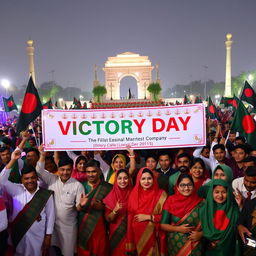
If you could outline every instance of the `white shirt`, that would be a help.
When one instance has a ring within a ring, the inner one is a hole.
[[[246,199],[248,197],[247,193],[249,192],[246,188],[244,185],[244,177],[242,177],[234,179],[232,183],[232,187],[235,193],[236,193],[236,189],[237,189],[241,192],[244,199]],[[252,191],[249,191],[253,194],[251,194],[251,199],[254,199],[256,196],[256,190]]]
[[[54,225],[55,217],[55,213],[53,197],[52,194],[40,214],[41,220],[39,221],[35,221],[23,237],[19,243],[16,248],[16,255],[21,255],[28,256],[35,255],[33,256],[41,255],[41,249],[43,242],[45,234],[52,234]],[[2,172],[3,172],[2,179],[5,188],[12,197],[13,199],[13,210],[9,220],[11,222],[15,219],[18,214],[24,207],[33,197],[39,189],[39,186],[34,193],[30,193],[24,186],[23,184],[18,184],[10,182],[8,179],[11,169],[4,168]],[[11,240],[8,241],[11,243]]]
[[[52,239],[52,244],[57,246],[61,249],[63,256],[69,256],[74,254],[76,244],[77,232],[77,212],[76,207],[80,203],[80,199],[81,195],[85,193],[83,185],[72,177],[64,183],[59,179],[61,178],[49,172],[44,169],[44,163],[40,162],[37,162],[36,169],[39,177],[47,184],[49,189],[54,191],[54,198],[56,213],[56,217],[54,231]]]

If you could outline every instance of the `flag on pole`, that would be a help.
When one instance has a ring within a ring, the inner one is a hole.
[[[4,98],[3,96],[3,100],[5,112],[9,112],[16,109],[17,110],[18,110],[13,98],[13,96],[8,97],[10,98]]]
[[[207,113],[209,118],[212,119],[217,119],[217,112],[216,107],[213,103],[210,96],[209,95],[208,100]]]
[[[43,105],[43,109],[53,109],[53,105],[51,99],[50,99],[44,104]]]
[[[186,95],[184,95],[183,104],[189,104],[190,103]]]
[[[196,96],[194,104],[195,102],[197,104],[198,103],[202,103],[202,97],[200,96]]]
[[[222,96],[220,103],[221,104],[225,105],[223,106],[226,107],[232,106],[233,98],[229,97],[224,97]]]
[[[247,81],[245,81],[243,90],[241,94],[240,100],[246,101],[246,102],[250,104],[255,108],[256,108],[256,94],[252,87],[251,86]]]
[[[235,115],[232,123],[230,129],[234,131],[237,131],[246,138],[248,143],[254,148],[256,148],[256,126],[255,122],[253,118],[249,113],[242,102],[243,101],[239,101],[238,107],[235,113]]]
[[[22,131],[27,129],[28,125],[32,122],[41,114],[42,106],[40,98],[38,94],[38,92],[34,84],[31,75],[28,84],[23,101],[18,121],[17,122],[17,133],[19,133]]]

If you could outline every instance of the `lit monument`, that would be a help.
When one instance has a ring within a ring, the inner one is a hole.
[[[147,93],[147,89],[148,85],[152,82],[152,71],[154,67],[151,65],[151,61],[148,58],[148,56],[141,56],[138,54],[130,52],[125,52],[114,57],[108,57],[108,58],[103,69],[105,73],[105,84],[107,91],[106,99],[109,100],[113,99],[114,100],[120,99],[120,82],[124,77],[131,76],[135,78],[137,82],[138,92],[138,99],[149,99],[150,97],[149,93]]]
[[[224,96],[226,97],[230,97],[232,96],[231,87],[231,47],[233,42],[232,39],[232,34],[228,33],[226,36],[226,40],[227,39],[225,42],[226,48],[226,68],[225,85],[225,89]]]
[[[35,75],[34,60],[34,53],[33,40],[28,40],[27,42],[28,48],[27,46],[27,51],[29,58],[29,75],[31,75],[34,83],[36,86]]]

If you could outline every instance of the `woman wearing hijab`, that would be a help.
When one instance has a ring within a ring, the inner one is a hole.
[[[230,185],[224,180],[220,179],[216,179],[211,182],[210,186],[205,203],[199,211],[199,216],[201,223],[203,235],[208,241],[208,245],[206,249],[206,256],[213,256],[240,255],[240,253],[236,239],[236,234],[235,230],[237,221],[239,216],[239,210],[237,205],[235,202]]]
[[[228,166],[224,164],[220,164],[222,165],[218,165],[214,170],[212,174],[212,180],[199,188],[198,191],[198,195],[201,197],[206,198],[207,196],[208,191],[211,184],[213,180],[217,179],[221,179],[226,181],[229,185],[230,186],[231,186],[233,178],[233,174],[232,169]]]
[[[108,173],[106,181],[110,183],[110,184],[114,184],[116,172],[121,169],[125,169],[126,167],[126,159],[124,155],[122,154],[117,154],[112,158],[111,167]],[[131,177],[134,171],[135,171],[136,167],[135,155],[133,149],[129,148],[127,148],[128,153],[129,152],[128,156],[130,159],[130,163],[129,174]]]
[[[162,218],[161,223],[161,229],[166,231],[168,252],[168,256],[175,256],[202,255],[202,245],[200,241],[202,235],[200,222],[199,217],[199,210],[203,204],[202,199],[197,195],[192,177],[188,174],[182,174],[178,177],[175,189],[175,195],[169,196],[164,205]]]
[[[125,255],[125,250],[127,227],[127,214],[128,200],[130,193],[132,189],[131,179],[129,177],[128,171],[124,169],[121,169],[117,172],[115,180],[114,185],[110,193],[104,198],[103,202],[105,205],[105,215],[106,219],[109,223],[109,232],[110,246],[111,256],[120,256]]]
[[[203,185],[209,182],[211,180],[208,178],[208,174],[203,161],[201,158],[194,158],[190,166],[190,173],[194,183],[194,187],[196,191]]]
[[[150,169],[146,168],[141,168],[137,175],[136,184],[129,197],[128,204],[128,217],[127,240],[126,248],[128,256],[134,254],[140,256],[159,256],[161,248],[159,248],[159,224],[161,219],[162,213],[162,208],[167,196],[166,192],[160,189],[159,188],[155,177]]]

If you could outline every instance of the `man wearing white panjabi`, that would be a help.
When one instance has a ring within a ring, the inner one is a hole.
[[[10,220],[12,222],[9,243],[13,247],[16,256],[37,256],[46,255],[49,249],[51,241],[51,237],[53,230],[55,218],[55,213],[53,197],[53,192],[45,189],[38,186],[38,179],[35,168],[31,166],[25,166],[21,171],[21,180],[22,184],[13,183],[8,180],[12,166],[13,166],[20,156],[20,151],[17,150],[12,153],[11,159],[2,172],[1,181],[5,188],[13,199],[13,211]]]
[[[73,161],[69,158],[61,158],[58,165],[58,170],[59,176],[50,173],[44,169],[45,157],[45,153],[42,146],[39,147],[40,154],[40,158],[37,164],[36,169],[39,177],[47,184],[49,189],[54,191],[54,197],[56,213],[56,217],[53,235],[52,240],[52,245],[57,246],[61,251],[64,256],[72,256],[75,251],[77,235],[77,211],[76,207],[78,207],[80,200],[81,194],[85,194],[82,184],[73,178],[71,176],[73,168]]]

